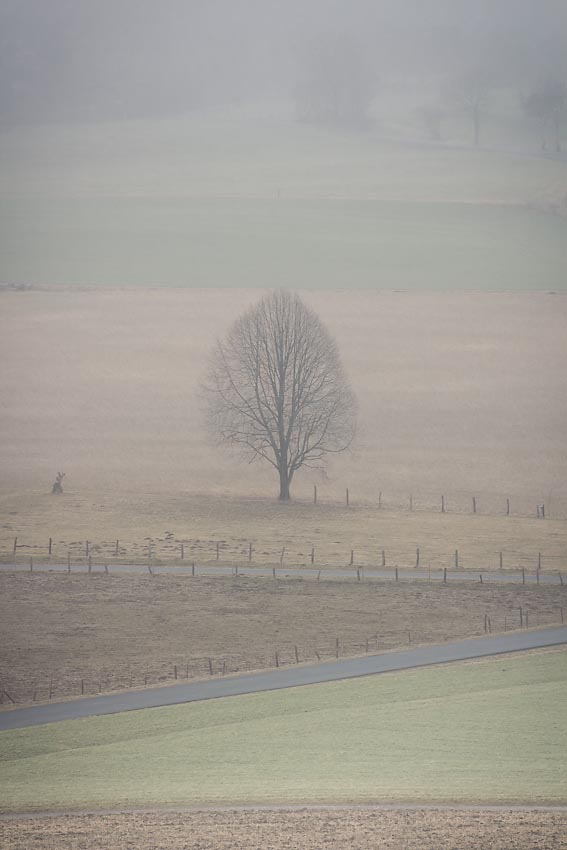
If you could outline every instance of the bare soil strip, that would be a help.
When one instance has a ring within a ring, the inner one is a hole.
[[[488,846],[493,850],[564,850],[567,846],[567,815],[564,810],[471,808],[450,809],[442,807],[358,807],[308,807],[277,810],[262,808],[222,810],[139,812],[27,817],[0,820],[0,839],[4,850],[96,850],[123,850],[126,846],[141,850],[202,850],[248,850],[253,847],[265,850],[313,850],[348,847],[357,850],[379,847],[390,850],[472,850]]]

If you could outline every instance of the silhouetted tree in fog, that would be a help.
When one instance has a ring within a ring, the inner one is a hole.
[[[368,121],[368,113],[374,92],[374,77],[367,63],[362,46],[344,37],[319,42],[313,45],[305,55],[295,88],[295,97],[298,116],[302,121],[357,126],[364,126]]]
[[[556,78],[548,77],[541,85],[526,96],[521,96],[522,104],[527,115],[538,123],[541,133],[541,146],[544,151],[547,147],[547,131],[549,126],[553,126],[554,132],[556,153],[561,151],[561,122],[567,106],[567,87]]]
[[[279,499],[286,502],[290,497],[290,486],[295,472],[303,466],[321,468],[325,455],[344,451],[352,442],[355,428],[356,402],[342,367],[336,344],[318,317],[297,295],[284,291],[275,291],[265,297],[234,323],[223,341],[218,341],[211,355],[204,389],[210,430],[223,444],[241,449],[251,461],[259,459],[272,465],[279,476]]]
[[[451,96],[456,105],[470,116],[473,126],[473,137],[474,145],[478,147],[480,143],[481,119],[489,100],[490,93],[493,85],[491,75],[486,71],[480,68],[463,73],[454,80],[451,86]]]

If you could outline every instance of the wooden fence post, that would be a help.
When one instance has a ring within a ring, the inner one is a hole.
[[[443,582],[446,583],[447,583],[447,568],[444,568]]]
[[[441,498],[441,512],[444,513],[445,513],[445,504],[444,495],[442,495]]]
[[[413,497],[410,493],[409,500],[409,510],[412,511],[413,511]]]
[[[509,516],[510,514],[510,500],[508,497],[506,500],[506,515]]]
[[[115,557],[117,557],[119,553],[119,541],[117,538],[115,545]]]
[[[71,561],[70,552],[68,552],[67,555],[67,570],[69,574],[71,571]]]
[[[213,669],[212,662],[211,658],[208,658],[208,663],[209,671],[210,675],[213,675]]]
[[[85,554],[88,558],[89,554],[89,542],[87,539],[85,542]]]
[[[520,621],[520,627],[523,627],[523,610],[521,606],[519,607]]]
[[[459,554],[458,550],[455,550],[455,554],[454,558],[455,568],[458,569],[459,567]]]
[[[313,502],[316,506],[317,502],[317,487],[318,486],[314,485],[313,492]]]
[[[378,502],[378,508],[381,509],[382,507],[382,491],[379,491]]]
[[[350,555],[350,561],[349,565],[352,566],[354,563],[354,550],[351,550]]]
[[[88,561],[88,572],[91,573],[92,569],[92,558],[89,554]]]
[[[479,580],[482,585],[483,583],[483,577],[481,572],[479,575]]]
[[[296,663],[299,663],[299,654],[297,645],[296,644],[294,648],[295,652],[295,655]]]
[[[52,552],[52,539],[50,536],[49,540],[48,551],[49,556],[51,556]]]
[[[347,508],[349,505],[349,490],[350,489],[346,488],[346,502]]]
[[[386,559],[385,550],[383,549],[381,550],[382,560],[382,567],[385,567],[386,565]]]
[[[539,552],[538,555],[538,564],[537,569],[538,571],[541,570],[542,562],[541,556],[541,552]]]
[[[279,657],[277,649],[275,652],[275,662],[276,668],[279,668]]]
[[[16,555],[18,538],[17,535],[14,539],[13,548],[13,554],[15,560]]]
[[[337,636],[335,644],[335,650],[336,658],[339,658],[340,650],[339,639]]]
[[[311,561],[311,564],[314,564],[315,554],[315,547],[312,547],[311,549],[311,553],[310,557]]]
[[[281,551],[280,558],[280,564],[283,564],[285,553],[285,546],[283,546]]]
[[[398,582],[399,578],[398,567],[396,567],[395,570],[395,581]]]
[[[192,562],[192,575],[194,578],[195,574],[195,562]]]
[[[499,569],[502,570],[503,568],[503,551],[499,552]]]
[[[33,572],[33,557],[30,557],[30,572]]]
[[[249,543],[248,561],[251,562],[252,558],[252,543]]]
[[[522,569],[522,583],[524,586],[526,582],[525,579],[525,569]]]
[[[477,510],[476,497],[473,496],[472,499],[472,505],[473,513],[476,514]]]
[[[415,568],[417,568],[419,567],[420,559],[420,551],[419,546],[416,550],[416,559]]]

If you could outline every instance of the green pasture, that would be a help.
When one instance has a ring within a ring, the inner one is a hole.
[[[175,804],[400,801],[514,803],[566,803],[567,797],[567,651],[558,651],[496,658],[341,682],[76,721],[0,733],[0,808],[4,810]]]
[[[476,151],[449,141],[440,147],[415,139],[389,140],[380,129],[359,133],[308,127],[280,118],[269,120],[243,114],[91,125],[24,127],[0,133],[0,259],[3,283],[108,286],[201,286],[482,290],[564,289],[567,260],[567,218],[545,211],[567,195],[567,162],[539,157],[536,148],[517,153],[495,150]],[[400,133],[416,133],[415,128],[401,127]]]

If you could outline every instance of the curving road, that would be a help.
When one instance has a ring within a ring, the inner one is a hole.
[[[228,696],[232,696],[347,679],[425,666],[538,648],[567,644],[567,626],[468,639],[446,644],[425,646],[403,651],[385,653],[312,665],[306,665],[255,673],[114,694],[108,694],[59,703],[51,703],[19,709],[11,709],[0,712],[0,730],[5,730],[133,710],[154,708]]]

